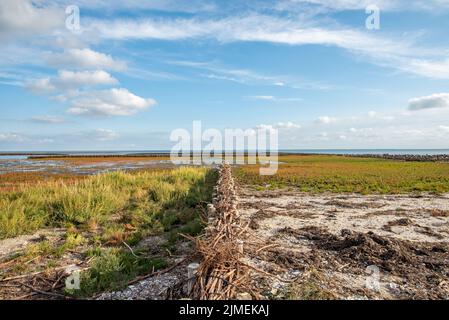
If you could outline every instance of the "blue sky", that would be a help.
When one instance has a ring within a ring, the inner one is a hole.
[[[168,149],[174,144],[169,139],[171,131],[178,128],[191,129],[193,120],[201,120],[204,128],[254,128],[266,126],[278,129],[280,148],[449,148],[449,0],[420,0],[358,1],[352,0],[208,1],[161,1],[48,1],[0,0],[0,150],[125,150]],[[80,30],[66,27],[66,7],[74,4],[80,9]],[[368,5],[376,5],[380,11],[380,29],[366,29],[365,21],[369,15],[365,10]]]

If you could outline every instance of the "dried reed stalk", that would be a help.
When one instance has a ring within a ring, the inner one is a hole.
[[[238,238],[241,233],[243,228],[240,221],[237,206],[237,197],[235,189],[234,181],[232,177],[231,167],[227,164],[222,164],[219,169],[219,177],[215,191],[215,196],[213,200],[213,205],[208,207],[209,222],[204,235],[200,237],[193,239],[196,243],[197,249],[202,258],[202,261],[199,266],[196,273],[196,280],[189,295],[194,299],[205,299],[209,300],[230,299],[236,298],[237,294],[243,292],[253,292],[248,286],[250,282],[249,269],[247,265],[241,262],[243,255],[241,248],[241,243]]]

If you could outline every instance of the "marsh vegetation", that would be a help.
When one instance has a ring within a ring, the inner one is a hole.
[[[0,239],[4,239],[48,229],[62,230],[60,236],[53,237],[43,236],[20,252],[2,259],[0,264],[8,266],[1,271],[0,280],[29,272],[51,270],[60,265],[62,260],[74,252],[78,260],[84,261],[89,260],[89,269],[82,273],[81,290],[67,293],[79,296],[91,296],[102,291],[116,289],[124,285],[130,280],[139,275],[160,269],[167,265],[162,251],[169,252],[180,238],[180,234],[197,235],[203,228],[201,214],[206,203],[210,201],[212,189],[215,179],[215,172],[209,169],[184,167],[171,170],[162,170],[127,172],[115,172],[71,180],[55,180],[18,184],[14,189],[0,193]],[[158,235],[165,238],[164,247],[156,248],[157,254],[149,254],[135,246],[143,239]]]
[[[409,162],[380,159],[325,155],[287,155],[279,157],[280,165],[277,174],[270,176],[259,176],[259,166],[255,165],[238,167],[235,171],[236,178],[242,183],[260,189],[292,188],[299,191],[318,193],[324,192],[347,193],[376,194],[425,192],[440,193],[449,192],[449,162]]]

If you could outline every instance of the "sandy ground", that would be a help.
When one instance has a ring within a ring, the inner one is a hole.
[[[331,194],[314,195],[285,191],[254,191],[243,188],[240,192],[240,217],[248,223],[252,236],[269,247],[255,254],[249,254],[248,261],[253,265],[278,277],[264,276],[254,281],[266,298],[297,298],[376,299],[440,299],[449,298],[449,194],[413,196],[399,195],[353,195]]]
[[[57,228],[52,228],[50,229],[43,229],[38,231],[33,234],[29,235],[23,235],[11,238],[0,240],[0,260],[19,252],[23,251],[28,245],[33,243],[37,243],[45,239],[58,239],[65,234],[65,229]]]

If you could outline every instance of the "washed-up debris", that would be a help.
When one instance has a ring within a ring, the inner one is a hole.
[[[209,207],[208,225],[203,236],[194,239],[201,261],[196,272],[195,281],[191,288],[190,296],[195,299],[207,299],[211,300],[224,299],[232,299],[238,297],[246,297],[251,290],[248,286],[249,280],[249,267],[242,262],[243,254],[243,244],[239,238],[245,230],[241,224],[237,208],[237,197],[231,171],[231,167],[227,164],[223,164],[219,169],[219,179],[217,183],[213,205]]]

